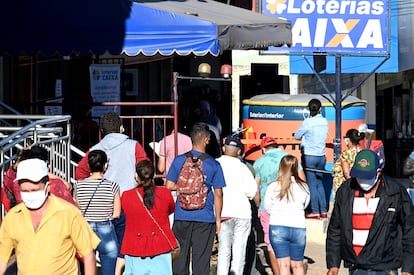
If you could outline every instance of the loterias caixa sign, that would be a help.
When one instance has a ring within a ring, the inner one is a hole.
[[[387,0],[283,0],[262,0],[262,13],[280,18],[285,18],[291,21],[292,27],[292,37],[293,43],[290,49],[283,49],[292,52],[304,53],[307,52],[318,52],[375,55],[387,54],[389,50],[388,40],[389,24],[389,4]],[[282,49],[272,48],[268,51],[279,51]]]

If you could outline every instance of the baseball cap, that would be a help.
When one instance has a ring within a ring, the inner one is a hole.
[[[368,128],[367,124],[363,123],[364,124],[359,125],[358,130],[361,133],[371,134],[376,130],[370,129]]]
[[[276,139],[272,137],[266,137],[268,136],[264,137],[263,138],[260,144],[260,148],[264,148],[270,145],[277,145],[277,143]]]
[[[237,147],[241,149],[243,148],[243,145],[239,137],[235,135],[230,135],[226,137],[225,140],[224,144],[230,146]]]
[[[373,151],[367,149],[363,149],[365,150],[362,150],[356,155],[354,164],[351,169],[350,174],[351,177],[363,179],[373,179],[377,176],[377,171],[380,167],[379,159],[377,154]]]
[[[17,172],[15,181],[26,179],[34,182],[38,182],[44,177],[48,175],[48,168],[46,162],[40,159],[34,158],[35,159],[30,159],[24,160],[20,162],[19,163],[17,167]]]

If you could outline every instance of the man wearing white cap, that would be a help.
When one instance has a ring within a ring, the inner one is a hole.
[[[30,274],[78,274],[78,264],[75,256],[77,251],[84,259],[85,275],[96,274],[96,267],[94,250],[100,242],[99,238],[95,235],[77,208],[63,200],[49,193],[48,176],[48,168],[45,161],[38,159],[29,159],[20,162],[17,168],[16,181],[18,181],[23,202],[11,209],[5,217],[0,228],[0,274],[4,274],[11,254],[14,249],[16,256],[18,273],[22,275]]]

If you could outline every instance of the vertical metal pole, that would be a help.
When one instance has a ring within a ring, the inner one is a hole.
[[[179,79],[178,76],[178,72],[173,72],[173,80],[172,78],[173,86],[173,90],[174,110],[174,143],[175,157],[178,153],[178,83]]]
[[[66,180],[70,183],[71,183],[71,179],[72,177],[75,178],[75,175],[72,175],[71,164],[71,135],[71,123],[69,118],[67,121],[67,131],[66,129],[68,140],[67,138],[66,151],[66,178],[67,176]]]
[[[341,77],[341,58],[340,54],[335,56],[336,68],[336,80],[335,101],[335,115],[336,113],[335,120],[335,130],[334,151],[334,162],[340,157],[341,151],[340,153],[341,135],[341,126],[342,116],[341,112],[342,108]]]

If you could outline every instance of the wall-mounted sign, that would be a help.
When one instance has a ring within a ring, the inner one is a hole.
[[[93,98],[94,103],[115,102],[120,102],[120,64],[107,65],[109,64],[92,64],[89,68],[90,75],[91,95]],[[92,118],[98,118],[102,116],[106,113],[112,111],[120,113],[120,106],[94,106],[92,109]]]
[[[365,1],[353,0],[262,0],[262,13],[268,15],[281,18],[285,18],[291,21],[292,27],[292,37],[293,43],[291,48],[284,47],[280,48],[274,47],[270,48],[268,52],[287,50],[292,53],[302,53],[325,52],[329,54],[342,53],[360,55],[386,55],[389,51],[389,43],[388,39],[389,27],[389,5],[388,0],[365,0]]]

